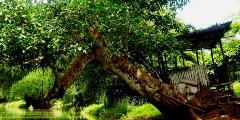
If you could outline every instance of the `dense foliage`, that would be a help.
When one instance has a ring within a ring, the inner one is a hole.
[[[9,89],[12,85],[13,84],[19,80],[22,79],[23,76],[26,75],[27,71],[25,70],[20,70],[22,69],[18,66],[13,67],[9,66],[6,64],[0,64],[0,84],[1,82],[0,87],[0,99],[6,99],[8,94]]]
[[[186,31],[186,27],[176,19],[175,14],[176,8],[180,8],[186,4],[188,0],[167,1],[163,0],[159,1],[155,0],[139,0],[135,1],[115,0],[100,0],[96,1],[88,0],[74,0],[60,1],[62,0],[53,2],[53,4],[30,4],[27,2],[11,2],[1,3],[0,23],[0,54],[1,58],[0,62],[12,66],[20,66],[21,69],[31,69],[39,66],[44,67],[49,66],[48,61],[43,58],[50,58],[56,66],[59,72],[63,73],[74,56],[80,53],[88,53],[95,50],[95,43],[91,42],[87,30],[91,26],[97,27],[102,34],[108,47],[108,53],[109,57],[121,56],[125,55],[124,45],[130,46],[127,55],[131,60],[142,64],[140,60],[144,59],[149,61],[153,60],[153,67],[159,68],[157,55],[160,49],[163,52],[175,53],[183,49],[183,42],[175,40],[175,36]],[[83,81],[79,82],[81,84],[83,83],[87,85],[84,97],[86,100],[88,97],[95,100],[94,95],[90,95],[90,90],[93,94],[97,94],[93,91],[105,90],[108,85],[108,81],[101,72],[92,72],[92,67],[88,67],[85,74],[81,76]],[[92,74],[96,74],[96,78],[91,77]],[[103,73],[107,75],[112,73]],[[99,84],[98,88],[94,87]],[[98,79],[100,76],[102,80]],[[150,54],[152,58],[149,57]]]
[[[106,96],[105,94],[108,88],[114,80],[113,78],[114,76],[109,72],[104,72],[104,71],[100,66],[95,63],[91,63],[93,64],[88,65],[86,69],[84,70],[82,74],[76,82],[68,88],[63,98],[63,102],[66,107],[72,107],[72,106],[76,107],[85,106],[95,103],[104,103],[106,100]],[[93,76],[94,74],[94,78],[89,76]]]
[[[173,50],[180,47],[178,43],[174,38],[174,35],[178,34],[184,28],[182,24],[176,21],[174,14],[175,13],[162,6],[169,2],[160,1],[159,3],[156,1],[141,1],[137,2],[111,1],[74,1],[70,1],[58,2],[52,5],[46,5],[42,4],[36,5],[27,4],[23,3],[15,5],[9,4],[1,4],[1,57],[1,61],[7,61],[10,65],[21,64],[41,56],[51,56],[54,60],[64,59],[64,61],[69,61],[63,58],[71,58],[72,55],[77,52],[87,52],[93,50],[93,43],[88,41],[88,36],[85,30],[91,26],[96,26],[103,34],[108,46],[112,51],[108,53],[111,55],[120,55],[124,44],[132,44],[135,46],[142,45],[146,48],[143,52],[147,52],[158,47],[162,47]],[[170,0],[169,4],[179,3],[178,1],[174,2]],[[142,6],[146,2],[148,6]],[[149,3],[156,3],[156,5]]]
[[[237,81],[233,83],[233,87],[234,93],[235,95],[240,96],[240,85],[239,81]]]

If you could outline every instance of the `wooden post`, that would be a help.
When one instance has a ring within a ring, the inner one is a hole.
[[[173,57],[175,58],[174,62],[175,68],[179,67],[177,65],[177,56]]]
[[[224,50],[223,49],[221,40],[219,42],[221,51],[223,58],[223,62],[225,58]]]
[[[170,82],[168,74],[168,65],[167,56],[168,55],[164,54],[164,51],[162,57],[163,55],[163,62],[164,66],[163,64],[164,70],[163,80],[166,82],[164,83],[168,83],[169,85]]]
[[[182,63],[183,61],[183,65],[185,68],[185,62],[183,54],[183,51],[182,53],[182,61],[183,59]]]
[[[225,67],[226,74],[225,75],[227,76],[225,76],[227,79],[228,83],[228,87],[230,90],[230,74],[228,64],[228,60],[225,56],[224,51],[222,45],[222,41],[220,40],[219,42],[221,51],[222,53],[223,60],[223,64]]]
[[[210,49],[211,51],[212,63],[213,63],[214,75],[216,78],[217,84],[219,82],[218,79],[216,68],[215,62],[214,61],[214,57],[212,48]]]
[[[205,62],[203,50],[202,48],[201,50],[202,62],[203,60],[202,64],[205,65]]]
[[[196,50],[196,52],[197,64],[199,65],[198,52],[197,48]]]

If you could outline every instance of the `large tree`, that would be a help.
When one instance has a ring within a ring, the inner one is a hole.
[[[41,66],[48,66],[52,68],[56,78],[56,86],[58,81],[62,81],[59,79],[64,79],[65,83],[65,87],[60,96],[61,96],[68,87],[78,76],[85,66],[90,62],[95,59],[96,46],[95,42],[91,40],[88,28],[93,27],[98,28],[99,32],[101,32],[104,38],[104,45],[108,46],[106,53],[110,59],[114,59],[118,57],[126,57],[134,61],[136,60],[143,59],[149,63],[150,60],[148,55],[152,55],[157,54],[157,50],[162,47],[169,51],[179,48],[181,45],[174,37],[174,35],[179,34],[184,28],[183,24],[179,23],[176,19],[173,11],[178,7],[184,6],[185,2],[181,1],[97,1],[79,1],[72,0],[68,1],[60,1],[52,5],[45,5],[41,4],[35,5],[24,3],[9,3],[1,5],[1,30],[1,62],[7,63],[12,66],[17,65],[21,65],[24,67],[34,67],[32,63],[35,61],[39,62]],[[84,66],[78,66],[84,62]],[[69,67],[68,71],[63,68]],[[57,86],[61,89],[60,85]]]

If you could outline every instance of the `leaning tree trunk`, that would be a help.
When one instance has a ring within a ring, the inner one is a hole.
[[[179,93],[172,90],[168,84],[162,83],[162,81],[157,79],[146,73],[140,69],[135,65],[131,63],[126,59],[122,58],[120,58],[113,60],[107,57],[106,50],[106,46],[104,46],[103,42],[104,42],[102,37],[100,33],[98,32],[96,28],[89,28],[89,32],[91,37],[96,43],[96,59],[102,63],[104,67],[110,69],[114,73],[120,77],[130,88],[136,91],[141,95],[146,98],[152,103],[163,113],[167,115],[171,115],[176,114],[174,115],[179,116],[184,115],[184,118],[189,117],[186,113],[190,113],[188,107],[198,109],[194,107],[187,104],[188,101]]]
[[[159,80],[146,73],[135,65],[129,61],[125,58],[119,58],[112,60],[107,55],[107,48],[104,43],[103,36],[99,33],[95,27],[89,28],[89,33],[92,39],[96,44],[96,59],[101,62],[104,68],[107,69],[107,68],[117,75],[132,89],[136,91],[141,95],[146,98],[154,105],[164,114],[166,115],[167,119],[226,119],[230,119],[234,117],[230,112],[233,112],[236,108],[235,104],[225,103],[227,104],[220,103],[222,97],[228,97],[228,96],[218,93],[210,91],[206,88],[201,88],[200,92],[197,93],[193,96],[184,96],[178,92],[172,90],[169,84],[166,84]],[[234,99],[234,97],[229,97],[229,99]]]
[[[49,103],[50,100],[55,98],[59,98],[63,97],[64,94],[68,87],[76,80],[87,65],[88,64],[95,59],[95,53],[88,53],[90,54],[85,54],[77,55],[71,62],[68,69],[66,71],[63,76],[60,76],[60,75],[55,67],[55,66],[52,61],[49,60],[48,65],[49,63],[50,68],[52,69],[55,76],[55,79],[54,84],[52,89],[46,93],[43,100],[41,100],[41,105],[36,107],[38,108],[42,108],[47,109],[45,108],[50,108],[51,106]]]
[[[98,32],[96,28],[92,27],[88,29],[88,31],[91,38],[96,44],[96,49],[95,53],[84,54],[76,57],[71,63],[68,69],[62,77],[58,73],[53,64],[49,64],[53,70],[55,74],[56,78],[54,86],[45,96],[44,102],[48,103],[50,99],[62,97],[67,88],[73,83],[87,64],[96,59],[101,63],[104,69],[109,69],[126,83],[130,88],[134,90],[142,96],[146,98],[154,105],[169,119],[216,119],[220,119],[223,117],[220,115],[228,115],[229,120],[232,116],[227,111],[236,110],[228,107],[233,107],[233,104],[229,104],[226,108],[225,104],[219,103],[221,98],[220,96],[224,96],[223,94],[212,92],[205,88],[204,88],[193,96],[189,96],[187,97],[173,90],[172,89],[169,84],[163,83],[162,81],[155,78],[139,68],[139,67],[131,62],[125,58],[118,58],[112,59],[107,56],[107,48],[103,39],[102,35]],[[221,111],[225,109],[225,113]]]

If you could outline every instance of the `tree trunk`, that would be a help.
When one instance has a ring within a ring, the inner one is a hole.
[[[233,97],[229,97],[219,93],[212,92],[205,88],[201,88],[200,92],[196,93],[195,95],[189,96],[184,96],[178,92],[174,91],[169,84],[163,83],[162,81],[155,78],[139,68],[139,67],[132,63],[126,58],[117,58],[113,60],[107,56],[107,48],[102,36],[95,27],[89,27],[88,31],[91,38],[96,44],[96,49],[95,53],[85,54],[76,57],[71,63],[69,68],[62,77],[56,79],[54,86],[44,97],[47,102],[51,99],[58,97],[62,97],[66,89],[74,82],[86,65],[95,59],[99,61],[102,65],[105,70],[109,69],[128,85],[132,89],[142,96],[146,98],[154,105],[165,115],[167,119],[184,119],[182,120],[195,119],[197,120],[202,119],[222,119],[222,115],[226,115],[229,119],[234,117],[226,111],[230,111],[234,113],[238,108],[232,104],[221,101],[222,97],[233,99]],[[226,108],[230,106],[232,108]]]
[[[133,64],[125,58],[120,58],[112,60],[107,56],[107,50],[106,46],[102,43],[104,42],[103,38],[96,28],[92,27],[89,29],[89,33],[92,39],[96,44],[96,59],[103,64],[105,69],[110,69],[114,73],[120,77],[130,88],[136,91],[141,95],[146,98],[154,105],[165,115],[167,119],[185,119],[183,120],[194,119],[198,120],[201,119],[221,119],[232,118],[232,115],[228,113],[222,113],[222,109],[230,111],[234,109],[230,108],[228,109],[222,104],[218,104],[221,98],[222,97],[226,97],[225,95],[212,92],[205,88],[201,88],[200,92],[199,92],[193,96],[184,96],[178,92],[172,90],[169,84],[166,84],[159,80],[146,73],[137,66]],[[229,117],[222,118],[221,114]],[[232,107],[235,105],[226,103],[228,105]]]
[[[187,102],[189,102],[179,93],[172,90],[168,84],[162,83],[162,81],[154,78],[140,69],[135,65],[130,62],[126,59],[124,58],[120,58],[116,59],[113,61],[109,58],[106,55],[106,46],[104,46],[102,42],[103,40],[100,33],[95,29],[97,28],[90,28],[89,31],[91,37],[96,43],[96,48],[97,46],[96,53],[96,59],[102,63],[104,67],[110,69],[114,73],[120,77],[129,87],[136,91],[141,95],[149,100],[163,113],[170,116],[171,114],[175,114],[180,113],[179,116],[183,114],[186,118],[186,114],[181,113],[183,112],[185,113],[188,112]]]
[[[49,63],[50,68],[52,69],[55,75],[55,80],[53,88],[46,94],[45,93],[44,99],[42,104],[43,105],[38,108],[50,108],[51,106],[49,103],[50,100],[55,98],[59,98],[63,97],[64,93],[71,84],[76,80],[87,65],[89,63],[95,59],[95,53],[91,53],[87,54],[82,54],[75,57],[71,62],[68,69],[66,71],[62,77],[60,77],[60,75],[57,71],[52,62]]]

